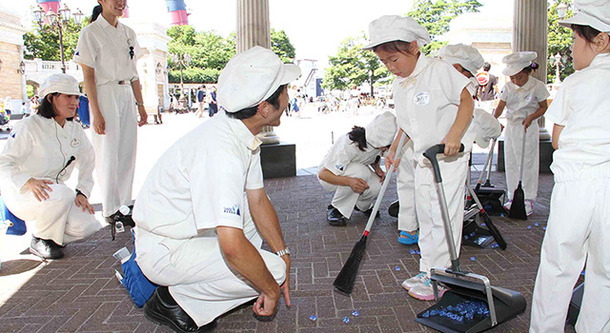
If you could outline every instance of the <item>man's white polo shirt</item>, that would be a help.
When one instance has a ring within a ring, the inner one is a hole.
[[[258,189],[264,187],[260,159],[260,140],[253,135],[241,121],[227,117],[224,113],[220,113],[180,139],[166,151],[153,167],[142,188],[136,202],[133,217],[138,227],[158,235],[176,239],[182,239],[200,235],[213,236],[216,226],[228,226],[243,229],[244,217],[244,189]]]

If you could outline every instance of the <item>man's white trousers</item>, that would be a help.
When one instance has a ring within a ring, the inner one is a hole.
[[[137,119],[132,88],[128,85],[107,84],[97,86],[98,102],[102,115],[105,121],[105,135],[99,135],[92,131],[92,145],[94,146],[96,167],[95,171],[102,197],[103,215],[107,217],[118,211],[121,205],[131,205],[136,156]]]
[[[50,198],[41,202],[37,200],[30,190],[23,194],[18,192],[13,188],[8,187],[2,194],[5,203],[11,212],[22,220],[29,221],[35,221],[36,231],[32,234],[36,237],[43,239],[51,240],[60,245],[88,237],[101,228],[101,224],[95,219],[95,215],[82,211],[82,208],[76,206],[75,202],[76,192],[63,184],[50,184],[51,192],[47,192]]]
[[[542,246],[540,262],[533,295],[530,333],[563,332],[568,309],[573,289],[585,264],[586,268],[584,293],[576,328],[576,332],[610,332],[610,176],[603,178],[597,178],[556,182],[552,192],[549,219]]]

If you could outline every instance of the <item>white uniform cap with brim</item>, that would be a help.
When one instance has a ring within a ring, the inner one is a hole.
[[[471,74],[475,75],[478,71],[484,64],[484,60],[481,54],[476,48],[462,44],[457,44],[453,45],[447,45],[443,47],[439,50],[439,56],[443,59],[452,64],[460,64],[464,68],[470,72]]]
[[[500,136],[501,132],[501,126],[498,120],[490,113],[484,110],[477,108],[473,109],[473,118],[471,126],[473,126],[475,131],[475,143],[482,148],[487,148],[491,139],[496,139]]]
[[[559,21],[558,23],[563,26],[570,27],[572,24],[577,25],[589,26],[601,32],[610,33],[610,0],[575,0],[574,4],[578,10],[574,17]]]
[[[284,64],[280,59],[273,51],[259,46],[255,46],[237,55],[230,60],[222,71],[218,79],[217,96],[218,102],[228,113],[233,113],[256,106],[269,98],[279,87],[296,79],[301,75],[301,70],[297,65],[291,64]]]
[[[385,15],[373,21],[369,24],[369,33],[370,43],[362,48],[365,50],[370,50],[384,43],[395,41],[401,41],[408,42],[417,41],[418,45],[421,46],[429,43],[431,40],[430,36],[427,30],[413,19],[409,17],[403,17],[396,15]]]
[[[39,95],[42,99],[51,93],[61,93],[67,95],[75,95],[82,96],[82,95],[79,89],[79,84],[77,80],[73,77],[67,74],[57,73],[58,74],[53,74],[46,78],[40,86],[39,89]]]
[[[531,65],[533,60],[537,58],[537,53],[532,51],[526,51],[524,52],[516,52],[508,55],[503,58],[502,62],[506,64],[506,68],[501,72],[507,76],[512,76],[517,74],[530,65]]]
[[[367,143],[376,148],[382,148],[391,145],[396,134],[397,129],[396,118],[391,112],[385,112],[373,118],[375,119],[365,127],[365,135]]]

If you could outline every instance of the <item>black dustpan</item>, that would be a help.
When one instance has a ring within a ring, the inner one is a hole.
[[[443,268],[431,268],[431,278],[437,303],[417,315],[416,321],[422,324],[443,332],[480,332],[498,325],[524,312],[526,307],[526,301],[521,293],[503,288],[493,287],[485,276],[461,271],[450,224],[446,200],[436,154],[444,152],[444,145],[437,145],[426,150],[424,156],[429,159],[433,166],[437,191],[439,198],[445,234],[451,258],[451,269]],[[438,293],[438,283],[442,283],[449,288],[439,300]]]

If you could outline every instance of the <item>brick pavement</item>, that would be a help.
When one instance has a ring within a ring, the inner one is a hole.
[[[220,318],[215,332],[426,332],[430,330],[414,322],[415,315],[433,303],[413,300],[399,285],[403,280],[417,273],[419,255],[409,253],[415,246],[400,245],[397,241],[396,219],[387,216],[387,206],[397,198],[392,184],[382,203],[381,217],[377,220],[367,243],[367,253],[361,266],[354,291],[350,297],[338,293],[332,289],[332,282],[349,254],[353,245],[359,238],[366,222],[365,215],[356,212],[346,228],[331,227],[325,222],[326,206],[331,198],[331,193],[323,192],[314,175],[265,181],[267,190],[277,210],[284,232],[286,241],[292,250],[291,291],[292,307],[288,310],[282,302],[275,320],[271,322],[259,322],[254,319],[250,307],[242,307]],[[116,242],[111,243],[108,228],[104,228],[86,241],[70,245],[65,248],[66,258],[42,265],[24,250],[22,258],[4,263],[0,271],[3,293],[16,289],[15,293],[0,306],[0,332],[169,332],[169,328],[152,324],[143,315],[142,311],[134,306],[114,276],[114,269],[120,269],[118,262],[110,256],[121,246],[131,247],[128,233],[119,234]],[[524,294],[528,303],[526,313],[494,329],[490,332],[526,332],[529,321],[530,304],[539,256],[539,249],[544,233],[542,228],[546,223],[552,175],[541,175],[539,196],[534,215],[527,221],[514,221],[494,216],[494,221],[509,244],[507,250],[462,247],[462,269],[487,276],[493,285],[516,290]],[[503,174],[495,174],[493,180],[501,186]],[[35,272],[28,281],[25,272]],[[348,324],[342,322],[345,315],[351,320]],[[355,309],[360,313],[358,317],[351,315]],[[314,321],[309,318],[314,315],[318,318]]]

